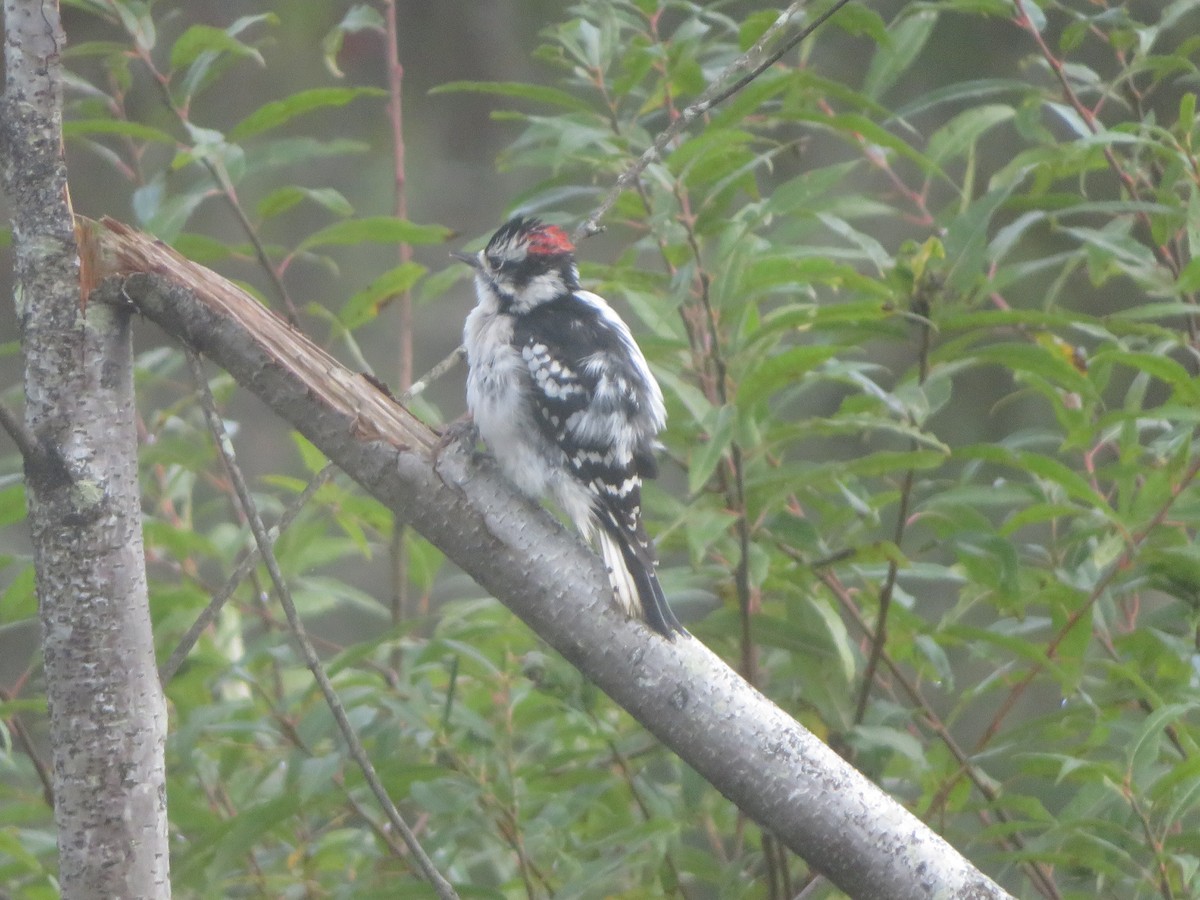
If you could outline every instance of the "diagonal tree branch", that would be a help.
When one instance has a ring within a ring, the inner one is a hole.
[[[1008,896],[932,831],[754,689],[698,641],[685,637],[668,643],[614,609],[602,563],[552,517],[519,497],[493,470],[476,464],[467,450],[451,446],[438,452],[438,436],[373,386],[347,370],[272,313],[228,282],[116,222],[84,229],[103,273],[123,276],[96,293],[94,302],[125,295],[149,318],[226,369],[286,419],[370,493],[396,511],[732,801],[852,896],[878,900],[943,897],[983,900]]]

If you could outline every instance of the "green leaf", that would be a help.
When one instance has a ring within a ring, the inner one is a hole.
[[[990,78],[948,84],[929,91],[924,91],[907,104],[895,110],[895,117],[902,121],[943,104],[953,104],[965,101],[980,105],[985,98],[999,95],[1003,96],[1022,95],[1030,90],[1028,82],[1014,79]]]
[[[814,127],[828,130],[856,146],[861,146],[863,141],[891,151],[918,165],[924,173],[935,176],[944,183],[952,185],[957,183],[939,165],[901,138],[895,135],[866,116],[853,113],[844,113],[831,116],[802,112],[798,112],[795,118]]]
[[[392,268],[378,277],[367,287],[351,296],[337,314],[338,319],[348,330],[353,330],[375,318],[385,302],[412,288],[427,271],[425,266],[409,261]]]
[[[1096,353],[1090,360],[1090,365],[1094,368],[1102,364],[1116,363],[1150,375],[1166,384],[1175,392],[1177,400],[1181,403],[1200,406],[1200,388],[1194,376],[1182,364],[1167,356],[1150,353],[1134,352],[1112,349],[1105,349]]]
[[[445,561],[445,557],[442,551],[410,529],[407,533],[406,538],[409,555],[409,580],[422,594],[427,594],[433,587],[435,580]]]
[[[724,128],[704,132],[689,140],[672,153],[665,162],[669,169],[697,185],[709,184],[733,170],[756,158],[746,147],[754,141],[754,136],[747,132],[731,128]]]
[[[367,4],[357,4],[349,9],[340,22],[329,31],[323,40],[322,45],[326,67],[337,79],[344,76],[337,64],[337,57],[341,50],[346,35],[364,31],[385,32],[386,27],[383,17],[376,8]]]
[[[176,139],[161,130],[141,123],[115,119],[76,119],[63,122],[63,135],[70,138],[99,134],[117,134],[140,140],[169,144],[173,145],[177,143]]]
[[[1130,744],[1128,752],[1128,772],[1135,783],[1143,779],[1159,761],[1162,739],[1165,729],[1178,720],[1183,718],[1196,709],[1196,703],[1180,703],[1167,705],[1156,709],[1146,717],[1141,728]]]
[[[179,233],[171,242],[174,249],[190,260],[199,264],[209,266],[238,254],[249,256],[255,252],[250,244],[228,245],[210,236],[193,233]]]
[[[853,683],[856,666],[856,657],[854,651],[854,646],[842,617],[826,598],[814,595],[808,605],[816,612],[828,632],[828,636],[841,666],[841,674],[847,684]]]
[[[277,138],[252,145],[246,149],[248,164],[253,170],[268,170],[283,166],[299,164],[332,157],[365,154],[372,148],[365,142],[347,139],[321,140],[304,137],[293,138]]]
[[[214,165],[225,173],[231,183],[236,185],[245,171],[244,152],[239,145],[229,142],[221,132],[213,129],[201,128],[189,122],[185,124],[192,145],[178,151],[171,164],[172,170],[178,171],[197,161],[203,161]]]
[[[1104,269],[1111,266],[1142,281],[1166,287],[1170,285],[1165,270],[1161,270],[1150,247],[1128,233],[1128,225],[1117,221],[1103,228],[1063,227],[1061,231],[1075,237],[1088,254],[1094,281],[1102,284]]]
[[[794,384],[815,368],[838,354],[842,348],[835,346],[814,345],[789,348],[758,363],[745,374],[737,386],[737,402],[740,407],[746,408],[769,397],[781,387]]]
[[[306,238],[298,247],[298,251],[311,249],[322,246],[366,243],[409,244],[415,245],[442,243],[452,235],[450,229],[436,225],[420,225],[390,216],[372,217],[346,220],[329,225]]]
[[[837,472],[865,477],[875,477],[910,470],[919,470],[936,468],[944,464],[950,456],[946,453],[935,450],[916,450],[912,451],[885,451],[869,454],[849,461],[842,465],[831,465],[824,467],[831,473]]]
[[[1088,377],[1077,369],[1063,352],[1037,344],[1009,342],[975,349],[957,356],[960,361],[971,361],[996,365],[1016,375],[1027,374],[1039,377],[1058,387],[1089,397],[1095,396],[1095,389]]]
[[[1016,112],[1009,105],[991,104],[971,108],[960,113],[939,129],[930,137],[926,150],[928,157],[942,165],[968,152],[984,133],[997,125],[1012,119]]]
[[[992,218],[1015,188],[1015,183],[991,189],[984,197],[972,201],[967,208],[944,225],[945,239],[945,254],[950,267],[945,281],[949,287],[960,293],[968,293],[983,276],[987,257],[987,236],[992,222]]]
[[[0,701],[0,718],[8,718],[14,715],[23,713],[44,714],[48,708],[47,701],[44,697],[25,697],[9,700]],[[6,834],[7,829],[0,834]]]
[[[1181,96],[1180,101],[1179,114],[1177,120],[1177,126],[1183,134],[1189,133],[1196,123],[1196,112],[1197,98],[1195,93],[1185,92]]]
[[[857,286],[868,280],[859,275],[852,266],[823,257],[798,257],[790,255],[760,254],[750,260],[742,271],[739,289],[748,295],[755,296],[764,292],[817,283],[827,284],[836,288],[850,282]],[[810,309],[810,321],[815,315],[815,309]]]
[[[793,429],[799,435],[806,437],[844,435],[862,438],[873,433],[886,433],[901,436],[926,447],[948,455],[951,448],[936,437],[905,421],[897,420],[893,411],[887,416],[868,413],[856,414],[843,412],[833,418],[804,419],[789,423],[789,427],[775,432],[780,436],[787,436]]]
[[[182,69],[195,61],[204,53],[220,54],[227,53],[237,57],[254,59],[260,66],[265,66],[265,62],[258,50],[238,40],[225,30],[207,25],[197,24],[191,26],[177,39],[172,48],[170,59],[171,69]]]
[[[260,219],[266,220],[282,213],[301,203],[306,196],[305,190],[299,187],[288,185],[275,190],[257,204],[257,211]]]
[[[818,213],[817,218],[832,231],[842,237],[861,251],[865,259],[869,260],[875,268],[877,273],[881,274],[887,271],[892,267],[893,261],[891,256],[886,250],[875,238],[856,228],[842,218],[824,213]]]
[[[23,482],[17,482],[0,489],[0,528],[20,522],[25,520],[27,509],[25,492]]]
[[[691,383],[681,378],[678,373],[669,369],[657,370],[656,375],[667,395],[674,395],[681,403],[688,414],[696,421],[705,421],[715,408],[709,401],[701,390]]]
[[[308,188],[296,186],[285,186],[274,191],[258,203],[257,210],[260,219],[266,220],[279,215],[307,199],[312,201],[333,213],[340,216],[351,216],[354,210],[352,205],[341,192],[331,188]]]
[[[229,133],[229,140],[241,141],[248,137],[279,127],[296,117],[319,109],[341,107],[360,97],[387,97],[387,90],[371,87],[326,87],[305,90],[281,100],[266,103],[241,121]]]
[[[689,457],[688,476],[689,493],[697,494],[705,485],[723,458],[733,439],[736,414],[734,407],[728,405],[718,408],[711,424],[705,423],[709,435],[708,440],[701,444]]]
[[[306,471],[314,474],[322,470],[328,461],[322,452],[298,432],[292,431],[290,436],[300,456]]]
[[[713,545],[726,537],[737,520],[737,516],[727,510],[714,508],[710,503],[695,503],[687,508],[679,523],[684,532],[690,558],[694,563],[698,563],[706,557]]]
[[[890,726],[858,724],[854,728],[849,740],[859,752],[869,753],[874,750],[885,749],[902,755],[915,762],[924,762],[925,750],[921,743],[909,732]]]
[[[197,185],[180,195],[167,195],[165,177],[160,173],[147,183],[133,192],[132,207],[142,227],[169,244],[183,228],[195,210],[211,194],[208,185]]]
[[[33,619],[37,614],[36,581],[36,573],[34,565],[30,564],[23,567],[11,581],[0,596],[0,624],[6,624]]]
[[[453,81],[437,86],[430,90],[430,94],[461,92],[469,92],[503,96],[527,100],[537,103],[557,106],[573,111],[589,113],[593,112],[592,107],[587,103],[562,90],[542,85],[511,82]]]
[[[883,19],[878,13],[864,5],[854,4],[849,4],[838,11],[832,22],[851,35],[858,36],[865,35],[869,37],[878,45],[887,44],[890,40],[886,24]]]
[[[143,530],[146,546],[179,560],[190,560],[194,562],[199,559],[216,557],[217,549],[207,535],[189,529],[176,526],[161,520],[149,519],[144,522]]]
[[[1046,311],[1033,309],[982,309],[984,310],[958,312],[949,311],[938,318],[938,326],[942,332],[967,331],[985,332],[990,329],[1004,328],[1025,329],[1031,328],[1044,329],[1051,332],[1081,329],[1086,333],[1094,333],[1103,326],[1102,320],[1077,312]],[[1006,343],[1000,346],[1008,347],[1013,345]]]
[[[1053,458],[1030,451],[1014,451],[1009,448],[995,445],[974,445],[958,449],[957,455],[962,459],[982,459],[1003,465],[1045,480],[1061,489],[1065,496],[1082,503],[1086,507],[1115,520],[1115,514],[1106,499],[1097,493],[1086,478]]]
[[[738,46],[743,53],[750,48],[767,30],[779,17],[779,13],[774,10],[762,10],[750,14],[740,23],[738,35]]]
[[[233,858],[244,854],[246,847],[253,846],[266,834],[271,833],[281,826],[284,821],[295,814],[301,803],[301,797],[295,792],[284,791],[271,795],[271,799],[242,807],[218,833],[214,835],[218,857]]]
[[[1194,183],[1189,186],[1189,198],[1187,210],[1186,225],[1188,239],[1189,253],[1193,261],[1200,257],[1200,189]]]
[[[1017,659],[1045,668],[1055,680],[1068,681],[1057,661],[1048,657],[1040,641],[1023,632],[1030,630],[1037,623],[1033,620],[1027,620],[1020,625],[1020,631],[1013,633],[1010,622],[1002,621],[989,628],[982,628],[956,623],[950,625],[944,630],[947,635],[960,639],[968,645],[990,645],[1005,651]]]
[[[879,99],[893,87],[902,74],[910,67],[924,47],[938,21],[938,13],[931,9],[924,9],[893,22],[888,32],[890,40],[876,48],[864,80],[863,90],[870,98]]]
[[[789,179],[776,186],[772,191],[765,204],[765,211],[783,215],[793,214],[798,211],[808,212],[814,208],[821,199],[827,196],[855,172],[861,168],[859,161],[849,161],[804,172]]]

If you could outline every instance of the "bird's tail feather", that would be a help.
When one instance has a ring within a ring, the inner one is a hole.
[[[605,529],[600,528],[597,537],[601,552],[618,605],[629,617],[640,617],[640,601],[638,587],[626,564],[618,540]]]
[[[601,527],[597,536],[616,599],[627,615],[642,618],[652,629],[671,640],[676,633],[687,633],[670,608],[654,570],[653,561],[644,559],[623,535],[614,534],[610,528]]]

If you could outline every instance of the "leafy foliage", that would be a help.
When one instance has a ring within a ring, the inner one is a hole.
[[[1075,0],[943,0],[905,4],[887,21],[869,4],[851,5],[802,48],[710,112],[619,197],[608,222],[620,243],[614,258],[583,244],[584,281],[628,305],[670,402],[667,476],[646,498],[666,561],[662,579],[692,631],[1021,897],[1200,896],[1200,560],[1196,449],[1200,216],[1195,85],[1199,2],[1128,4]],[[277,553],[305,613],[324,627],[330,672],[366,748],[442,872],[476,896],[793,896],[811,875],[491,602],[442,566],[441,554],[409,535],[412,589],[438,612],[392,626],[356,571],[388,554],[393,520],[376,502],[337,481],[322,488],[281,538]],[[273,13],[246,15],[226,27],[189,23],[133,1],[76,4],[117,36],[76,46],[68,137],[128,179],[138,224],[210,265],[258,264],[259,290],[285,307],[296,271],[337,270],[349,259],[373,261],[339,301],[305,309],[357,358],[357,339],[398,292],[446,289],[422,264],[366,255],[375,243],[439,243],[449,231],[362,209],[304,169],[326,159],[362,158],[367,140],[305,125],[333,109],[381,103],[377,88],[325,84],[267,100],[233,122],[208,122],[192,112],[251,68],[274,65]],[[166,689],[173,709],[169,765],[175,889],[180,896],[420,896],[425,889],[392,843],[258,575],[245,583]],[[655,136],[776,21],[777,12],[671,0],[585,0],[543,31],[540,83],[458,81],[439,90],[487,95],[517,134],[500,166],[529,176],[515,207],[566,220],[583,217]],[[149,350],[139,359],[146,441],[141,453],[156,634],[165,659],[248,543],[172,350]],[[27,897],[54,896],[52,824],[25,731],[43,704],[24,676],[2,694],[0,880]],[[324,461],[302,441],[274,447],[259,502],[277,515]],[[33,613],[29,562],[7,552],[0,629],[27,628]],[[1019,56],[993,73],[944,56],[974,32],[1001,37]],[[347,37],[383,27],[374,7],[356,6],[324,41],[332,75]],[[218,202],[237,212],[241,233],[203,234],[200,211]],[[17,521],[23,499],[16,477],[0,485],[0,524]],[[237,423],[251,419],[222,375],[212,385]],[[159,95],[153,116],[131,101],[150,85]],[[300,232],[283,224],[300,208],[309,213]]]

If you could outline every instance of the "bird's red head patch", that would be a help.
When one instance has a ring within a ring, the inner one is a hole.
[[[545,255],[553,255],[573,252],[575,248],[564,230],[557,226],[551,225],[539,226],[532,234],[530,238],[528,252],[532,254]]]

